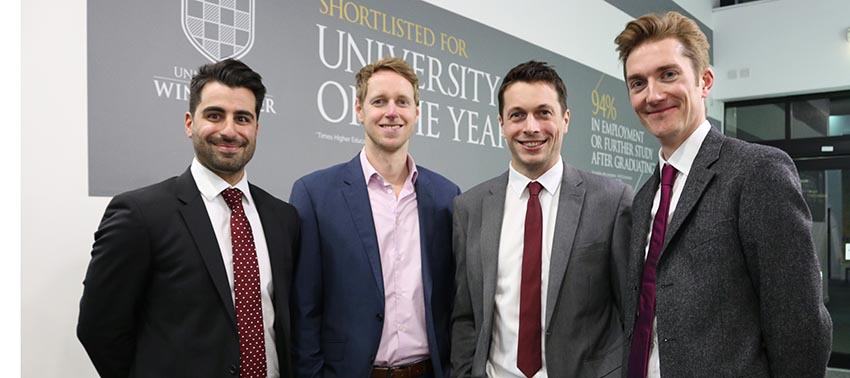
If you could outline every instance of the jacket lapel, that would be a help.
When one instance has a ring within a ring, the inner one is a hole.
[[[662,253],[659,261],[659,265],[664,258],[664,253],[670,241],[681,228],[683,224],[705,191],[708,185],[713,178],[715,174],[709,167],[719,158],[719,154],[723,143],[723,137],[717,132],[712,129],[707,135],[695,159],[680,197],[675,210],[666,230]]]
[[[653,173],[647,180],[635,196],[632,209],[633,219],[631,243],[631,253],[630,258],[640,263],[635,265],[641,270],[644,262],[648,234],[652,223],[651,214],[654,197],[660,183],[659,166],[656,164],[653,170]],[[631,267],[636,264],[630,264]]]
[[[564,171],[561,183],[558,207],[550,261],[545,324],[548,329],[565,273],[569,262],[583,204],[585,193],[581,176],[574,167],[564,163]]]
[[[234,305],[229,283],[218,243],[204,203],[190,170],[186,170],[177,180],[178,199],[185,205],[179,210],[203,260],[223,304],[230,317],[232,326],[236,329]]]
[[[268,199],[267,194],[258,189],[254,186],[250,185],[251,194],[263,228],[270,263],[272,272],[272,280],[275,290],[274,300],[283,293],[283,290],[288,290],[287,282],[280,278],[289,276],[285,272],[287,267],[292,267],[292,262],[287,258],[291,255],[280,251],[289,251],[286,240],[294,240],[298,235],[286,235],[282,220],[278,213],[274,212],[271,206],[266,202]],[[275,308],[279,307],[279,303],[275,302]],[[282,299],[288,296],[281,296]]]
[[[483,287],[483,306],[485,319],[490,319],[495,305],[495,297],[497,282],[497,271],[499,246],[504,210],[504,206],[508,180],[508,175],[506,171],[489,190],[489,194],[484,197],[482,204],[482,222],[480,240],[481,249],[480,254],[480,265],[482,269]]]
[[[420,171],[414,186],[417,198],[417,207],[420,226],[420,256],[422,265],[423,283],[423,290],[426,309],[431,309],[431,304],[432,290],[433,284],[431,271],[431,267],[436,265],[433,261],[432,244],[435,238],[429,236],[435,234],[433,229],[436,209],[434,205],[434,201],[431,189],[431,184],[427,176],[422,175]]]
[[[363,245],[363,250],[370,265],[378,289],[380,293],[380,298],[385,298],[380,259],[380,255],[370,202],[361,164],[358,155],[346,165],[343,179],[342,190],[350,214],[354,223],[357,234]]]

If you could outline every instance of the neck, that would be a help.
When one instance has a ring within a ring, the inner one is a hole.
[[[241,171],[231,173],[229,172],[215,172],[218,176],[224,180],[233,187],[241,180],[244,175],[244,170],[239,170]]]
[[[684,132],[678,135],[674,135],[664,140],[659,139],[661,146],[661,152],[662,156],[665,160],[669,159],[672,155],[702,124],[702,121],[701,121],[695,125],[694,125]]]
[[[366,157],[369,162],[383,178],[393,186],[402,185],[409,174],[407,162],[407,148],[402,148],[393,152],[388,152],[375,148],[371,148],[368,144],[365,149]]]

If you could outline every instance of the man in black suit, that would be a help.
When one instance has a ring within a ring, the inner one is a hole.
[[[114,197],[107,208],[97,232],[84,284],[77,334],[101,377],[290,377],[289,342],[289,293],[293,252],[299,237],[299,222],[294,208],[248,182],[244,167],[251,159],[255,149],[259,112],[266,91],[259,75],[241,62],[232,59],[200,67],[191,84],[189,112],[185,116],[185,133],[193,142],[196,158],[182,175]]]

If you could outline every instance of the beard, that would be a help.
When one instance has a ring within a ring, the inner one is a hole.
[[[213,172],[227,174],[233,174],[242,171],[253,156],[256,145],[243,138],[227,138],[219,136],[204,139],[193,137],[192,139],[196,157],[202,164]],[[242,149],[234,153],[226,153],[219,151],[216,147],[217,144],[228,144],[241,146]]]

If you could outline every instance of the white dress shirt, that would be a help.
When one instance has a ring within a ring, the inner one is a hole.
[[[490,354],[486,366],[487,376],[492,377],[524,377],[517,366],[520,296],[525,219],[529,194],[526,186],[532,181],[510,166],[498,255],[495,306]],[[560,157],[558,162],[536,180],[543,186],[539,196],[542,213],[542,230],[543,234],[541,255],[541,338],[542,368],[533,376],[537,378],[546,378],[545,335],[546,328],[545,319],[547,299],[549,267],[556,220],[561,182],[563,175],[563,163]]]
[[[267,370],[267,377],[272,378],[279,378],[279,368],[275,342],[275,333],[273,328],[275,312],[272,300],[273,290],[271,269],[268,250],[261,221],[249,189],[247,171],[237,184],[232,186],[217,175],[204,166],[195,158],[191,165],[191,173],[201,194],[219,246],[231,291],[231,297],[235,303],[233,268],[233,260],[230,225],[230,217],[231,211],[221,194],[223,190],[231,187],[240,189],[243,194],[243,208],[253,233],[259,268]]]
[[[670,158],[665,161],[659,148],[659,173],[665,164],[671,164],[677,171],[677,173],[672,190],[667,221],[669,223],[675,210],[693,163],[700,148],[711,127],[709,122],[706,120],[671,154]],[[653,325],[651,346],[647,378],[661,378],[656,328],[657,324],[655,317],[653,317]],[[650,219],[654,219],[660,203],[660,184],[654,198]],[[651,226],[650,228],[646,242],[645,257],[649,250],[649,242],[652,232]]]

